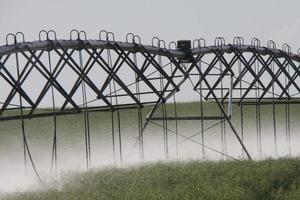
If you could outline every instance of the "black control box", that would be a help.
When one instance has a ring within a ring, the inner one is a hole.
[[[191,41],[189,40],[181,40],[177,41],[177,48],[184,51],[192,49],[191,48]]]
[[[188,63],[193,61],[193,58],[191,50],[191,41],[189,40],[181,40],[177,41],[177,49],[183,51],[185,54],[184,58],[183,56],[183,61]]]

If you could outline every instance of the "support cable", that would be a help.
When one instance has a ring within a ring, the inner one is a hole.
[[[115,91],[111,91],[106,95],[104,96],[110,96],[114,94],[116,92],[118,92],[124,89],[120,88]],[[151,76],[157,72],[158,71],[157,69],[153,71],[145,76],[147,78]],[[132,82],[126,85],[127,89],[128,88],[135,85],[136,83],[136,81]],[[100,99],[97,98],[93,99],[87,102],[89,104],[99,100]],[[163,65],[161,68],[163,69],[172,63],[171,61],[169,62],[168,63]],[[0,103],[1,105],[1,101]],[[80,104],[79,106],[81,106]]]
[[[232,156],[229,155],[215,149],[199,142],[195,140],[191,139],[186,136],[185,136],[182,134],[178,133],[178,135],[182,137],[195,143],[205,147],[206,148],[212,151],[221,155],[229,158],[236,161],[241,161],[237,159]],[[163,126],[158,123],[154,121],[151,120],[149,121],[159,127],[164,128]],[[171,133],[175,133],[172,130],[168,129],[170,132]]]
[[[212,125],[207,127],[201,131],[187,137],[187,138],[180,141],[179,140],[179,144],[180,144],[188,140],[189,139],[190,139],[200,134],[205,134],[205,132],[223,123],[223,121],[226,121],[224,120],[217,122]]]
[[[25,172],[26,174],[27,168],[27,160],[26,155],[28,155],[29,160],[32,166],[36,176],[39,181],[43,186],[44,184],[37,170],[34,162],[28,145],[27,138],[25,130],[25,126],[24,115],[22,97],[20,93],[19,96],[20,110],[21,118],[21,123],[23,142],[23,150],[24,156]],[[20,79],[20,69],[18,53],[17,52],[15,53],[17,72],[18,80],[21,80]],[[16,41],[17,34],[22,34],[23,36],[23,41],[24,39],[24,34],[19,32],[14,35],[15,47],[16,48],[17,48],[16,43],[17,45],[17,39]],[[19,81],[17,82],[19,85]]]
[[[271,91],[267,91],[265,92],[272,95],[273,94],[278,97],[281,96],[279,94],[270,92]],[[240,81],[241,81],[246,84],[249,85],[251,85],[251,83],[245,80],[241,79]],[[207,65],[208,65],[210,64],[204,61],[202,59],[201,62]],[[236,79],[240,78],[233,75],[232,77],[235,79]],[[261,88],[254,86],[252,86],[256,89],[261,89]],[[214,69],[219,70],[221,69],[216,68],[218,67],[213,67]]]

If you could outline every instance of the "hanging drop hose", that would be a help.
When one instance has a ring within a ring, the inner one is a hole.
[[[288,152],[289,157],[291,155],[291,151],[290,134],[290,106],[289,102],[290,98],[286,95],[286,100],[288,100],[285,105],[285,122],[286,128],[285,126],[286,132],[286,145]],[[286,43],[282,45],[282,50],[289,54],[291,53],[291,47]],[[290,91],[290,88],[288,84],[288,78],[286,74],[285,76],[285,90],[286,88],[288,95]],[[285,71],[288,75],[290,78],[290,64],[289,64],[286,66],[287,70]],[[283,70],[285,70],[284,68]]]
[[[111,123],[112,137],[113,153],[113,158],[115,164],[116,161],[116,155],[115,140],[115,135],[114,120],[114,111],[115,110],[111,109]],[[111,80],[109,83],[110,97],[110,102],[112,106],[113,104],[112,93],[113,95],[112,91]]]
[[[244,114],[243,105],[243,101],[242,96],[243,98],[242,85],[243,87],[242,83],[242,79],[241,77],[239,83],[239,87],[240,99],[241,99],[240,104],[240,118],[241,134],[241,139],[243,143],[244,141]],[[238,70],[239,76],[240,78],[242,74],[241,60],[239,58],[238,63]],[[242,155],[244,158],[244,152],[242,148]]]
[[[274,144],[275,156],[277,156],[277,139],[276,122],[276,118],[275,101],[275,91],[274,82],[272,85],[272,107],[273,121],[274,137]],[[272,49],[273,52],[276,47],[276,45],[274,41],[270,40],[269,40],[267,44],[268,48]],[[274,66],[274,61],[272,58],[271,63],[271,72],[273,76],[275,71]]]
[[[290,131],[290,105],[288,101],[285,105],[286,124],[286,143],[288,150],[288,154],[290,157],[291,153],[291,148]],[[290,68],[289,66],[291,65],[288,65],[287,68],[287,73],[290,74]],[[287,85],[288,79],[287,81],[287,76],[285,76],[285,86],[287,87]],[[289,94],[289,88],[287,88],[287,94],[288,92]]]
[[[112,79],[113,85],[114,93],[113,93],[115,97],[115,102],[117,110],[116,109],[117,115],[117,120],[118,132],[119,148],[119,153],[120,163],[122,166],[123,162],[123,158],[122,145],[121,126],[120,117],[120,112],[118,106],[118,99],[117,95],[116,84],[114,79]],[[107,58],[109,67],[112,68],[112,58],[110,50],[108,48],[107,53]]]
[[[178,123],[177,116],[178,118],[177,109],[176,96],[176,92],[175,94],[174,92],[173,99],[174,115],[176,120],[175,121],[175,133],[176,149],[176,156],[180,155],[179,154],[179,145],[178,130]],[[171,62],[170,66],[171,70],[171,74],[173,74],[173,65]],[[173,86],[173,90],[175,89]]]
[[[275,156],[279,155],[276,153],[278,153],[277,150],[277,136],[276,121],[276,114],[275,99],[274,92],[275,94],[275,88],[273,83],[272,86],[272,106],[273,120],[274,136],[274,144]],[[274,75],[274,62],[272,60],[271,66],[272,72]]]
[[[221,135],[222,151],[225,155],[227,150],[226,143],[226,138],[225,121],[221,120],[222,124],[221,122]],[[223,78],[220,83],[221,83],[221,97],[222,101],[221,104],[224,110],[225,104],[224,106],[223,96],[224,98],[223,89],[224,89],[223,86]],[[221,76],[223,72],[223,66],[221,61],[219,61],[220,73]],[[223,112],[219,113],[221,114],[221,118],[225,117],[224,116]]]
[[[84,111],[84,123],[85,137],[86,155],[86,166],[88,170],[91,165],[91,154],[90,139],[90,135],[89,118],[89,113],[87,109],[87,98],[85,81],[83,79],[82,84],[82,95]],[[79,50],[79,54],[80,68],[82,72],[83,74],[84,72],[83,65],[83,61],[82,54],[81,50]],[[83,76],[82,79],[84,78]]]
[[[26,155],[28,155],[29,159],[37,178],[42,185],[45,185],[40,176],[37,170],[31,154],[28,144],[25,130],[25,126],[23,109],[23,105],[22,98],[21,94],[19,94],[20,111],[21,117],[21,123],[22,131],[23,143],[24,157],[25,171],[27,171],[27,160]],[[17,84],[19,84],[20,76],[20,70],[18,53],[16,51],[15,55],[16,57],[16,63],[18,80]],[[16,42],[16,37],[15,39],[15,45],[17,49]]]
[[[201,140],[203,145],[202,146],[202,158],[204,161],[205,157],[205,148],[204,144],[205,146],[204,130],[204,122],[203,118],[204,114],[203,101],[203,97],[202,84],[201,77],[199,74],[199,86],[200,90],[199,92],[200,104],[200,108],[201,122],[200,120],[201,126]],[[199,70],[202,70],[201,65],[201,59],[198,64],[199,68]]]
[[[138,126],[139,144],[140,158],[143,162],[144,159],[144,155],[143,140],[142,122],[142,108],[140,107],[138,107],[137,112],[138,122]],[[140,103],[140,91],[139,78],[137,73],[135,73],[136,87],[137,98]],[[137,60],[136,53],[133,53],[133,60],[136,67],[138,67],[137,62]]]
[[[110,113],[111,115],[111,122],[112,138],[113,154],[113,160],[115,164],[116,161],[116,156],[115,139],[115,132],[114,115],[114,108],[112,108]],[[112,96],[116,90],[112,91],[112,85],[111,87],[112,83],[111,83],[113,79],[112,77],[110,78],[109,87],[109,94],[110,104],[113,105],[113,98]],[[107,58],[109,64],[109,53],[107,49]],[[111,75],[110,75],[109,76],[113,76]]]
[[[256,122],[257,140],[257,150],[260,157],[262,157],[262,143],[261,126],[261,119],[260,104],[258,103],[260,94],[259,88],[259,84],[256,80],[256,90],[255,94],[256,100]],[[259,65],[259,61],[255,61],[254,64],[255,73],[257,76],[260,70]]]
[[[54,166],[55,174],[57,173],[57,118],[56,113],[55,115],[54,113],[53,120],[54,125],[53,140],[52,148],[51,163],[51,171],[53,170],[53,166]],[[53,112],[55,113],[56,111],[56,105],[55,101],[54,88],[52,84],[51,86],[51,90],[52,102]],[[50,51],[48,51],[48,58],[49,70],[50,74],[52,74],[52,70],[51,57]]]
[[[165,103],[162,104],[163,123],[163,132],[164,138],[163,136],[164,142],[164,146],[166,159],[170,158],[169,157],[168,142],[168,128],[166,117],[167,119],[167,111]],[[164,90],[164,82],[161,72],[159,76],[160,80],[160,88],[163,98],[165,97]],[[158,57],[158,62],[159,66],[163,66],[162,63],[162,59],[160,55]],[[161,47],[160,46],[160,45],[157,46]],[[158,45],[159,43],[160,43],[159,41]]]

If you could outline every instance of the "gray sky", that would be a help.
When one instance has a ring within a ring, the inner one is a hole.
[[[99,31],[105,29],[114,32],[117,41],[125,41],[125,37],[128,32],[132,32],[140,35],[142,39],[142,44],[150,44],[152,37],[157,36],[167,41],[175,41],[181,39],[194,39],[202,37],[206,39],[208,45],[213,44],[214,38],[220,36],[225,37],[226,43],[231,42],[235,36],[241,36],[245,38],[245,43],[249,43],[252,37],[256,37],[261,39],[264,46],[270,38],[277,43],[277,48],[281,48],[282,44],[287,43],[291,45],[293,52],[296,52],[300,45],[300,1],[291,0],[191,0],[83,0],[1,0],[0,15],[0,44],[5,44],[5,35],[10,32],[23,31],[27,41],[37,40],[39,31],[43,29],[52,29],[56,31],[59,39],[68,39],[70,30],[74,29],[85,30],[89,39],[97,39]],[[30,91],[37,90],[40,84],[29,84]],[[186,95],[182,92],[181,100],[190,100],[190,94]]]
[[[26,36],[26,40],[36,40],[40,29],[55,29],[59,38],[68,38],[69,31],[74,28],[86,30],[89,38],[96,38],[99,30],[106,29],[115,33],[117,40],[124,40],[126,33],[133,32],[141,35],[143,43],[149,44],[153,36],[157,36],[168,41],[182,39],[192,39],[202,37],[206,38],[211,45],[213,40],[217,36],[224,36],[227,42],[231,42],[233,37],[239,35],[245,37],[246,41],[250,41],[251,37],[257,37],[261,39],[263,43],[270,39],[275,40],[280,48],[283,43],[287,42],[291,44],[293,51],[296,51],[300,45],[300,37],[298,33],[300,32],[300,1],[293,0],[208,0],[120,0],[7,0],[1,0],[0,15],[0,44],[4,44],[5,40],[5,35],[10,32],[23,31]]]

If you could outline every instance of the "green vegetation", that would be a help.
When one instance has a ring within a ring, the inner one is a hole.
[[[300,159],[283,159],[281,160],[269,160],[254,162],[247,161],[237,162],[230,161],[210,162],[179,162],[161,163],[145,165],[120,169],[119,168],[95,170],[82,173],[69,174],[64,177],[61,189],[45,189],[37,192],[17,193],[6,197],[5,200],[33,200],[41,199],[45,200],[50,199],[64,200],[69,199],[82,199],[86,200],[93,199],[126,199],[130,200],[141,199],[225,199],[231,200],[234,199],[300,199]]]
[[[14,193],[4,198],[5,200],[58,199],[56,200],[71,199],[97,200],[104,199],[197,199],[300,199],[300,159],[284,159],[282,160],[270,160],[255,162],[244,161],[240,162],[226,161],[214,162],[208,161],[174,162],[145,164],[140,166],[121,168],[110,168],[94,170],[82,173],[77,172],[64,175],[60,181],[50,184],[36,192]],[[79,114],[70,116],[58,116],[57,134],[59,171],[75,170],[85,165],[85,152],[83,116]],[[16,171],[23,172],[23,156],[21,128],[20,120],[14,121],[2,122],[0,128],[0,156],[1,160],[0,173],[0,183],[5,186],[5,178],[11,180]],[[38,119],[26,120],[25,127],[28,143],[38,170],[43,174],[49,172],[53,134],[53,117],[47,117]],[[98,166],[112,162],[111,112],[103,113],[90,113],[92,156],[94,166]],[[137,130],[137,111],[133,110],[121,110],[121,120],[124,160],[134,156],[138,158],[138,149],[131,146],[136,142]],[[163,152],[162,129],[150,123],[145,133],[145,152],[152,155],[158,152]],[[244,106],[245,122],[245,144],[251,147],[251,142],[255,143],[250,150],[251,154],[256,155],[256,141],[252,139],[256,133],[254,106]],[[271,107],[267,105],[261,108],[262,112],[262,127],[265,149],[272,151],[273,146],[267,146],[270,142],[267,135],[268,129],[272,128]],[[178,116],[194,116],[199,115],[200,108],[198,103],[177,103]],[[193,135],[200,130],[200,121],[183,121],[178,124],[178,131],[185,136]],[[220,126],[205,132],[205,141],[208,146],[220,149]],[[284,118],[284,108],[281,104],[276,107],[279,141],[285,141]],[[300,128],[299,117],[299,107],[291,105],[291,120],[292,127],[291,132],[296,134]],[[204,103],[205,115],[215,116],[220,114],[216,106],[210,103]],[[184,150],[185,146],[190,147],[194,145],[200,159],[201,146],[188,141],[180,145],[180,150]],[[239,109],[235,104],[233,108],[233,121],[239,131]],[[169,138],[170,152],[174,154],[175,135],[169,131]],[[173,104],[167,104],[168,116],[174,116]],[[236,141],[227,125],[227,141]],[[170,129],[175,129],[175,122],[171,121],[167,124]],[[143,109],[144,118],[150,111],[149,106]],[[205,121],[205,128],[215,123],[214,121]],[[240,152],[239,144],[235,144],[238,148],[231,150]],[[298,145],[296,138],[294,144],[295,150]],[[161,116],[160,109],[155,116]],[[193,138],[200,141],[200,135]],[[187,151],[185,156],[194,151]],[[185,139],[179,136],[180,140]]]

